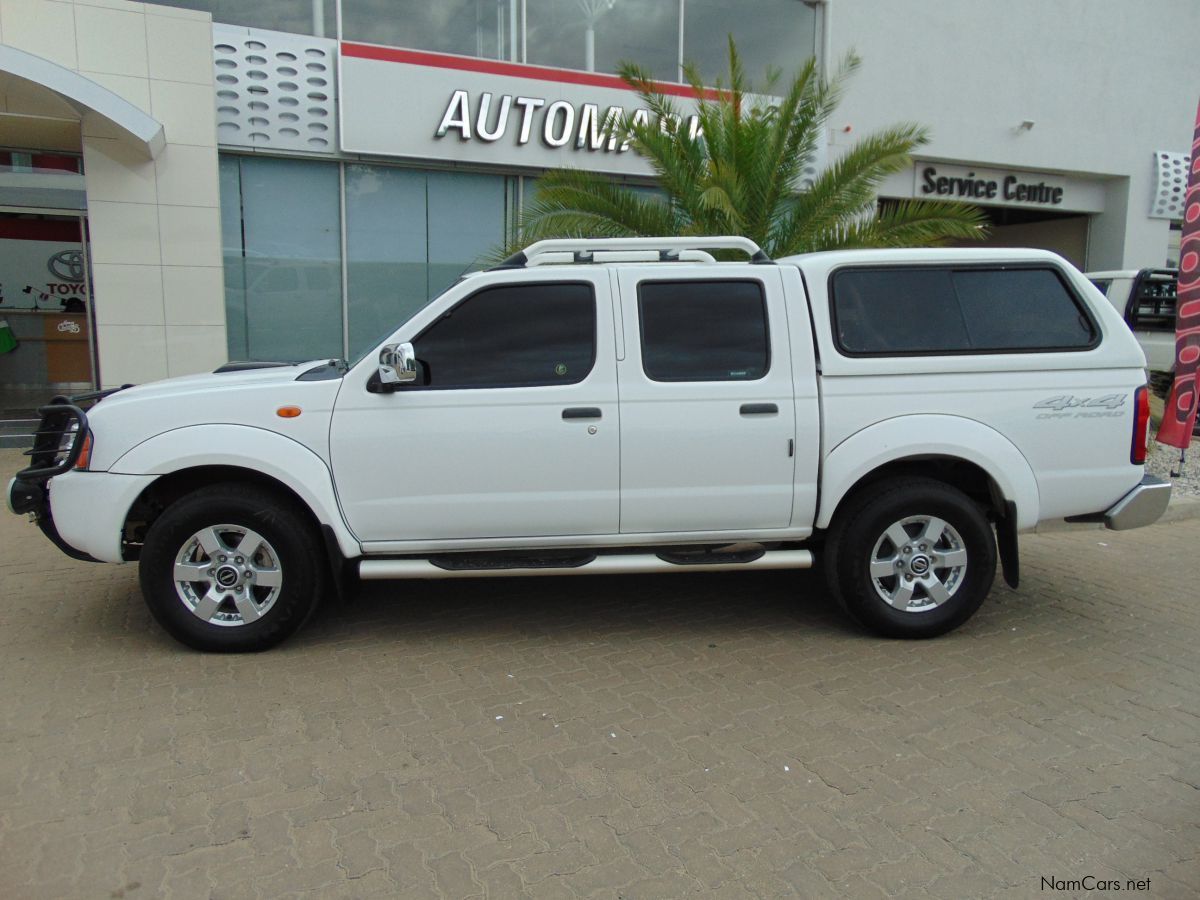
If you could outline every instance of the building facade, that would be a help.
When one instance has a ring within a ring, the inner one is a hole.
[[[0,354],[0,388],[109,386],[213,369],[228,359],[356,358],[513,235],[519,211],[548,167],[588,168],[649,189],[648,171],[611,129],[616,115],[647,115],[614,73],[625,58],[643,65],[688,116],[687,63],[710,85],[722,75],[732,34],[756,84],[787,76],[812,55],[831,71],[851,48],[863,58],[813,165],[819,169],[860,136],[903,120],[929,125],[933,138],[910,169],[881,186],[880,202],[926,197],[976,203],[989,215],[991,245],[1046,247],[1091,270],[1166,265],[1179,219],[1200,70],[1185,41],[1200,19],[1192,0],[1070,2],[931,0],[899,5],[837,0],[270,0],[248,4],[231,0],[0,0],[0,314],[17,346]]]

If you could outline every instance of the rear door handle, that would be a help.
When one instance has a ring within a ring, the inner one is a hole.
[[[575,407],[564,409],[562,413],[562,419],[581,419],[602,418],[602,412],[600,408],[592,407]]]
[[[744,416],[751,415],[771,415],[778,414],[778,406],[774,403],[746,403],[741,405],[740,410],[740,414]]]

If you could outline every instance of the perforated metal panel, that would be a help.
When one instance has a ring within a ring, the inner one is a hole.
[[[214,60],[216,87],[218,142],[221,146],[326,153],[337,151],[336,120],[336,42],[330,39],[214,24]]]
[[[1156,171],[1156,181],[1149,218],[1182,219],[1190,159],[1189,154],[1160,151],[1155,153]]]
[[[814,150],[813,158],[802,168],[798,186],[801,191],[808,191],[814,186],[816,178],[828,167],[828,142],[820,140]]]

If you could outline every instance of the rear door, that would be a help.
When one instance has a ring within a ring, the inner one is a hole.
[[[780,271],[777,267],[721,267],[719,275],[669,266],[623,268],[618,278],[626,355],[618,364],[621,417],[621,533],[714,532],[785,528],[792,524],[795,414],[787,324]]]

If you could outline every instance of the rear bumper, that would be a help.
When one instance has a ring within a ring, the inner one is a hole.
[[[1159,519],[1167,508],[1171,495],[1172,485],[1154,476],[1146,475],[1140,484],[1134,488],[1113,506],[1104,513],[1104,523],[1107,528],[1114,530],[1124,530],[1151,525]]]

